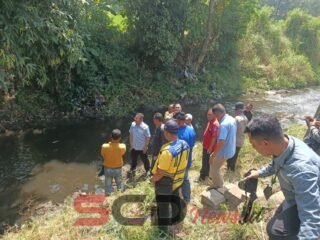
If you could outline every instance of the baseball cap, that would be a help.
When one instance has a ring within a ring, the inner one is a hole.
[[[170,119],[172,120],[169,120],[165,123],[164,130],[168,132],[173,134],[177,134],[178,132],[179,127],[178,123],[174,120]]]
[[[185,115],[185,119],[191,119],[192,121],[193,117],[192,114],[188,113]]]
[[[178,112],[174,114],[173,118],[179,120],[185,120],[186,118],[186,114],[183,112]]]

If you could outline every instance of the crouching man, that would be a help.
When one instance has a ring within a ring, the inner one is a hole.
[[[168,232],[168,226],[176,224],[183,220],[186,206],[179,196],[179,190],[183,183],[188,161],[189,147],[187,143],[183,140],[179,140],[177,137],[179,126],[175,120],[169,120],[165,123],[164,130],[164,135],[168,143],[162,146],[152,171],[153,175],[150,180],[155,184],[155,190],[157,206],[158,225],[163,235]]]
[[[285,199],[267,225],[267,232],[271,240],[278,239],[284,239],[289,240],[293,239],[308,240],[320,240],[320,157],[314,152],[303,142],[295,137],[284,135],[280,123],[275,117],[268,115],[252,119],[247,126],[246,131],[248,134],[250,142],[255,150],[263,156],[270,156],[273,158],[270,164],[258,170],[253,170],[247,178],[254,178],[272,176],[271,187],[278,177],[278,179]]]

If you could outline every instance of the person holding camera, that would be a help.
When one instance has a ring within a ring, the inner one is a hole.
[[[264,156],[272,156],[273,158],[270,164],[257,170],[251,170],[249,175],[245,179],[249,179],[272,176],[271,186],[267,187],[264,192],[268,199],[272,193],[272,186],[278,178],[285,199],[267,225],[267,232],[271,240],[276,239],[282,239],[319,240],[320,236],[320,157],[306,145],[303,141],[291,136],[284,135],[280,123],[276,117],[268,115],[254,118],[247,124],[246,132],[248,134],[250,143],[257,152]]]

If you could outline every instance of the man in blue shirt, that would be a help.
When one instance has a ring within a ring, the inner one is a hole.
[[[186,167],[186,172],[182,186],[182,192],[183,198],[186,203],[190,203],[191,197],[191,189],[190,182],[188,176],[188,172],[191,166],[192,162],[192,150],[195,144],[196,133],[195,132],[193,128],[185,124],[186,116],[187,115],[183,112],[178,112],[173,116],[177,121],[179,125],[178,136],[178,138],[187,142],[190,148],[190,152],[189,154],[187,168]]]
[[[280,206],[273,217],[267,225],[267,232],[271,240],[278,239],[320,240],[320,157],[308,147],[305,143],[298,139],[291,136],[284,135],[279,121],[273,116],[266,115],[258,118],[253,118],[247,127],[246,132],[248,133],[250,142],[257,152],[264,156],[273,156],[272,162],[259,170],[252,170],[250,174],[247,178],[254,178],[271,176],[278,177],[281,189],[285,197],[285,201]]]
[[[147,152],[151,136],[150,132],[149,127],[146,123],[143,122],[144,116],[142,113],[137,113],[130,127],[129,131],[130,135],[129,140],[130,138],[131,155],[132,165],[131,163],[130,175],[133,176],[135,172],[137,165],[138,156],[140,156],[142,161],[144,165],[145,171],[148,172],[150,168],[150,163],[148,159]]]
[[[210,171],[209,175],[211,179],[212,183],[211,188],[219,188],[223,187],[224,182],[220,170],[226,160],[231,158],[234,156],[236,149],[236,136],[237,128],[235,119],[231,116],[227,114],[225,109],[222,104],[215,104],[212,109],[213,113],[218,120],[220,125],[219,132],[217,140],[217,144],[214,151],[210,156],[210,161],[209,159],[210,167]]]

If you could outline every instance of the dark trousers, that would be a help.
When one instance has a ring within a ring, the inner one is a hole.
[[[202,158],[202,166],[200,172],[200,179],[205,180],[206,177],[209,176],[210,166],[209,162],[210,156],[210,154],[208,154],[206,149],[203,149]]]
[[[157,212],[157,224],[160,230],[167,232],[168,230],[168,226],[172,225],[177,224],[182,221],[185,215],[185,212],[186,206],[183,200],[180,199],[179,194],[179,189],[181,188],[179,188],[175,190],[170,194],[166,195],[160,195],[156,193]],[[157,190],[161,192],[161,189],[155,189],[157,193]]]
[[[227,160],[227,169],[233,171],[235,171],[236,163],[238,156],[239,153],[241,149],[241,147],[236,147],[236,151],[234,156],[231,158]]]
[[[267,226],[267,231],[270,240],[278,240],[282,239],[289,240],[298,240],[297,234],[298,234],[300,227],[300,222],[298,214],[297,206],[295,205],[283,211],[282,208],[283,204],[281,204],[274,215],[268,223]]]
[[[139,155],[144,165],[144,168],[147,173],[150,169],[150,162],[149,162],[147,154],[144,154],[142,150],[138,150],[132,149],[131,152],[131,158],[132,162],[131,167],[131,171],[133,171],[135,170],[137,166],[138,157]]]

